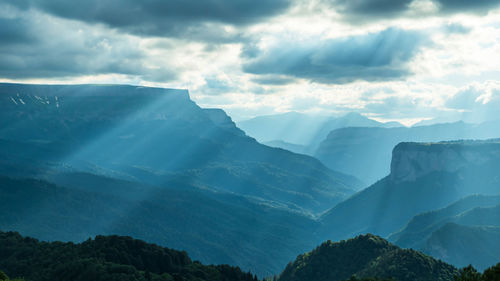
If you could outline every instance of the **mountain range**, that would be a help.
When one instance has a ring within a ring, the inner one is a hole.
[[[296,148],[290,151],[313,155],[321,141],[323,141],[332,130],[347,127],[383,127],[387,128],[404,126],[397,122],[392,122],[382,123],[354,112],[339,116],[332,116],[316,115],[293,112],[289,112],[281,114],[260,116],[247,120],[237,122],[237,126],[243,130],[250,136],[255,138],[260,142],[273,146],[288,149],[294,146]]]
[[[323,228],[320,237],[325,238],[345,239],[361,233],[373,233],[386,237],[403,247],[415,248],[458,266],[471,264],[483,270],[497,261],[494,244],[500,242],[500,237],[496,231],[500,215],[498,196],[500,192],[500,183],[496,172],[500,167],[500,140],[487,141],[461,141],[430,143],[400,143],[394,148],[390,175],[347,199],[324,214],[320,219]],[[492,251],[468,251],[469,255],[463,255],[465,251],[459,250],[460,241],[466,242],[471,231],[478,235],[475,244],[471,244],[470,249],[478,249],[478,243],[483,243],[483,247],[493,249]],[[488,239],[479,239],[480,235],[488,236]],[[456,244],[447,244],[451,241],[456,241]],[[460,224],[454,227],[450,223]],[[470,227],[476,227],[473,232]]]
[[[314,217],[346,198],[362,186],[354,177],[330,170],[315,158],[260,144],[235,126],[229,117],[219,109],[201,109],[190,99],[187,91],[119,85],[46,85],[0,84],[0,156],[1,194],[10,200],[2,206],[0,230],[19,230],[23,234],[47,240],[80,241],[99,234],[133,235],[140,239],[189,251],[194,258],[209,263],[224,263],[238,265],[264,276],[278,271],[291,257],[313,245],[317,241],[309,231],[316,223]],[[263,250],[271,249],[263,259]]]
[[[435,138],[458,138],[465,135],[487,137],[495,134],[496,122],[474,125],[459,123],[407,128],[353,127],[333,130],[319,148],[326,154],[337,151],[321,161],[314,157],[264,145],[239,128],[221,109],[202,109],[190,99],[187,91],[180,90],[116,85],[44,85],[0,84],[0,199],[0,230],[15,231],[44,240],[81,242],[97,235],[127,235],[160,245],[188,251],[193,258],[207,264],[230,264],[262,276],[277,274],[296,256],[327,240],[341,240],[368,233],[379,235],[404,248],[413,248],[459,267],[472,264],[481,270],[493,265],[500,259],[497,254],[500,182],[497,173],[500,166],[500,139],[478,141],[466,140],[434,142],[398,142],[389,150],[390,144],[404,137],[416,140],[435,134]],[[383,263],[393,267],[396,261],[423,256],[404,251]],[[376,272],[371,266],[349,271],[347,278],[354,274],[364,278]],[[367,188],[355,177],[344,172],[350,170],[366,181],[385,175]],[[323,164],[338,165],[340,172],[333,170]],[[388,149],[389,161],[384,160]]]

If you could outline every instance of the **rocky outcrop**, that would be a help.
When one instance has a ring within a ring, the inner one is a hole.
[[[226,114],[224,110],[216,108],[204,108],[203,111],[214,124],[222,128],[231,130],[238,135],[243,136],[245,136],[245,133],[240,129],[236,127],[236,125],[231,118]]]
[[[413,181],[432,172],[454,172],[471,165],[482,165],[491,160],[500,159],[500,139],[484,141],[461,141],[430,143],[412,143],[408,142],[399,144],[394,148],[391,166],[391,180],[396,182]]]

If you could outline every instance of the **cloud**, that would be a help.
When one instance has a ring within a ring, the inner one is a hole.
[[[0,44],[4,46],[7,45],[13,46],[19,44],[30,44],[35,43],[36,40],[34,34],[30,33],[30,30],[25,21],[19,18],[0,18],[0,37],[1,39]]]
[[[193,37],[203,40],[228,40],[237,35],[218,25],[229,25],[240,26],[250,24],[284,12],[291,4],[291,0],[205,0],[201,1],[195,0],[148,0],[144,1],[130,0],[109,0],[105,1],[99,0],[74,1],[58,0],[5,0],[10,4],[22,9],[33,8],[63,18],[82,21],[88,23],[100,23],[130,33],[142,36]]]
[[[252,79],[252,81],[258,84],[265,85],[270,85],[279,86],[291,84],[295,83],[298,81],[295,79],[287,76],[273,75],[265,75],[261,76],[258,76]]]
[[[26,13],[20,16],[7,18],[0,16],[0,66],[0,77],[12,79],[47,78],[58,78],[91,75],[112,74],[133,75],[149,81],[167,81],[175,78],[175,74],[171,69],[152,67],[148,65],[148,56],[140,47],[138,42],[133,38],[94,28],[89,28],[83,25],[56,19],[34,13]]]
[[[368,20],[376,18],[381,19],[387,19],[387,17],[399,17],[411,15],[435,14],[435,13],[444,15],[454,13],[485,13],[500,6],[500,0],[479,0],[475,1],[467,0],[323,0],[331,6],[331,7],[344,16],[344,19],[357,21],[364,20]]]
[[[343,84],[358,80],[373,81],[395,80],[401,79],[411,74],[408,65],[409,61],[415,56],[421,47],[429,42],[424,34],[420,32],[390,28],[381,32],[343,38],[309,41],[311,42],[287,42],[281,41],[267,49],[262,50],[253,58],[247,58],[242,70],[248,73],[263,75],[286,75],[291,77],[308,79],[315,82],[330,84]]]
[[[444,13],[460,13],[481,12],[485,12],[491,9],[497,8],[500,4],[500,0],[476,0],[472,1],[468,0],[437,0],[436,2],[439,7],[440,11]]]
[[[471,30],[471,28],[463,25],[459,23],[449,23],[445,25],[444,26],[443,28],[446,33],[451,34],[466,34],[470,32]]]
[[[457,91],[457,93],[447,100],[446,105],[449,108],[459,110],[463,112],[463,119],[472,122],[480,122],[499,119],[498,110],[500,107],[500,83],[496,81],[488,81],[484,83],[473,83]]]
[[[407,10],[412,1],[413,0],[335,0],[330,2],[335,9],[343,14],[354,15],[360,15],[383,16],[402,12]]]
[[[469,110],[473,109],[478,101],[478,99],[483,93],[485,91],[476,85],[470,85],[460,90],[452,97],[445,103],[449,108],[458,109]]]

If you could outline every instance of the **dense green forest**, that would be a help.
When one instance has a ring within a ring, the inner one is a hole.
[[[22,236],[16,232],[0,232],[0,270],[0,281],[55,281],[59,280],[134,281],[259,281],[257,277],[250,273],[243,272],[240,268],[227,265],[204,265],[197,261],[192,261],[186,252],[169,249],[125,236],[99,236],[77,244],[70,242],[44,242],[31,238]],[[344,241],[335,243],[327,241],[311,252],[299,256],[295,262],[289,264],[281,275],[267,280],[282,281],[324,281],[419,281],[496,281],[500,280],[500,263],[493,267],[487,269],[481,274],[472,265],[459,270],[452,266],[416,251],[400,249],[380,237],[368,234]],[[17,277],[10,280],[8,276]]]
[[[474,267],[470,265],[461,269],[460,268],[459,274],[456,275],[454,280],[457,281],[496,281],[500,280],[500,263],[497,264],[497,265],[489,268],[485,270],[482,274],[477,271]]]
[[[190,259],[186,252],[177,251],[151,244],[125,236],[99,236],[78,244],[58,242],[41,242],[32,238],[23,237],[15,232],[0,232],[0,267],[5,273],[3,278],[7,279],[6,275],[20,277],[30,281],[82,280],[109,281],[146,281],[150,280],[163,281],[256,281],[257,277],[249,273],[242,272],[239,268],[226,265],[204,265]]]
[[[374,277],[381,278],[393,278],[400,281],[451,281],[458,271],[455,267],[413,250],[402,249],[377,236],[369,234],[359,236],[355,238],[335,243],[330,241],[324,243],[312,251],[299,256],[294,262],[289,264],[279,277],[278,281],[337,281],[348,280],[353,276],[364,278]]]

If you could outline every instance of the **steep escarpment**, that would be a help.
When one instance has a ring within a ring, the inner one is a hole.
[[[373,183],[389,174],[393,148],[401,142],[431,142],[448,141],[464,139],[488,139],[500,137],[500,122],[488,122],[480,124],[469,124],[461,122],[454,123],[440,124],[407,128],[406,127],[392,128],[344,128],[332,131],[328,136],[321,144],[314,154],[316,158],[320,159],[324,164],[334,170],[354,175],[368,183]]]
[[[481,141],[461,141],[433,143],[400,143],[394,149],[391,164],[391,179],[396,182],[413,181],[420,177],[427,175],[433,172],[455,172],[468,166],[479,166],[491,161],[498,161],[500,158],[500,140]]]

